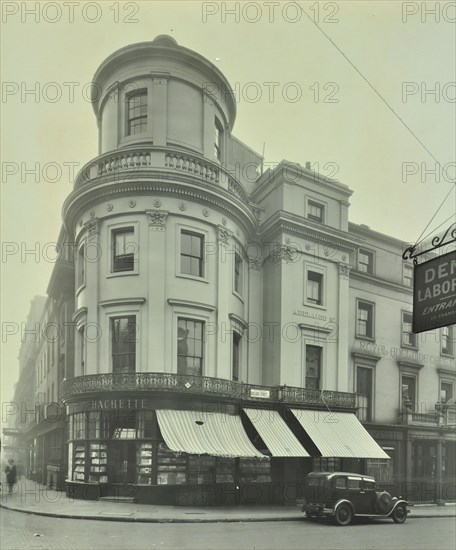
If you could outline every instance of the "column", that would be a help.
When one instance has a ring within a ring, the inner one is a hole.
[[[148,241],[149,257],[149,264],[148,271],[149,279],[148,324],[147,329],[141,334],[145,338],[149,338],[147,361],[144,366],[146,371],[156,371],[171,372],[172,364],[171,357],[165,362],[165,343],[166,271],[167,256],[166,251],[166,224],[168,216],[168,211],[158,210],[148,210],[149,222],[149,237]],[[174,255],[174,247],[171,251]]]
[[[347,392],[352,390],[349,386],[348,343],[349,309],[349,280],[350,266],[343,263],[338,263],[339,275],[339,286],[338,309],[338,333],[337,354],[338,358],[337,369],[337,391]]]
[[[166,146],[167,140],[167,113],[168,109],[167,100],[167,87],[169,75],[167,74],[156,74],[158,73],[152,75],[153,79],[152,90],[150,105],[148,109],[149,120],[151,121],[152,126],[153,144]]]
[[[217,315],[218,333],[216,353],[215,371],[213,376],[220,378],[226,378],[231,379],[231,343],[232,335],[230,334],[231,328],[231,323],[229,317],[229,305],[232,287],[231,277],[233,272],[232,265],[234,254],[229,253],[228,246],[231,233],[225,226],[218,226],[217,234],[218,246],[218,267],[217,290]]]
[[[248,320],[250,327],[245,333],[248,348],[247,363],[247,376],[246,383],[257,384],[262,384],[262,378],[261,359],[263,330],[262,321],[263,317],[262,312],[262,257],[248,257],[248,282],[249,286],[248,295]]]
[[[100,226],[98,218],[93,218],[84,224],[86,229],[85,236],[85,278],[84,301],[87,306],[87,312],[85,328],[86,352],[86,361],[85,370],[86,374],[98,374],[100,371],[99,359],[98,355],[101,330],[104,330],[101,326],[98,314],[99,290],[99,279],[101,271],[101,263],[105,264],[106,261],[105,254],[110,251],[102,251],[99,241],[99,230]]]

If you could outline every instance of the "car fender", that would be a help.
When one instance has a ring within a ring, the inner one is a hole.
[[[389,513],[388,515],[391,515],[397,506],[401,504],[406,504],[404,505],[408,506],[408,501],[407,501],[403,499],[394,499],[393,502],[394,502],[393,507]]]
[[[335,514],[337,510],[340,505],[345,503],[349,505],[351,509],[353,514],[355,514],[355,512],[353,504],[347,499],[341,499],[335,503],[333,507],[333,513]]]

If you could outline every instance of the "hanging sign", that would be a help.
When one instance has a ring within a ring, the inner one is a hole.
[[[413,325],[413,332],[417,333],[431,330],[441,327],[456,324],[456,250],[416,266],[414,273]]]

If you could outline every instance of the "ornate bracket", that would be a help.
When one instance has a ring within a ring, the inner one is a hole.
[[[407,248],[402,255],[403,259],[406,260],[413,259],[414,265],[418,265],[418,257],[432,251],[454,242],[456,242],[456,221],[450,225],[442,236],[437,236],[432,239],[430,247],[422,250],[418,250],[417,245],[413,245]]]

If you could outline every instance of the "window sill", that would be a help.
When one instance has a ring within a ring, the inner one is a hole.
[[[373,337],[361,335],[356,334],[355,337],[356,338],[362,340],[370,341],[371,342],[375,342],[375,337]]]
[[[418,351],[418,346],[403,344],[402,342],[400,347],[403,349],[407,349],[413,351]]]
[[[176,276],[177,277],[185,279],[187,279],[204,283],[209,284],[209,280],[207,278],[203,277],[194,276],[189,274],[177,273]]]
[[[327,310],[327,306],[324,304],[318,304],[306,301],[304,301],[303,305],[307,307],[309,307],[320,310]]]
[[[115,272],[111,272],[106,275],[106,278],[112,278],[129,276],[134,275],[139,275],[139,270],[135,269],[137,270],[128,270]]]

